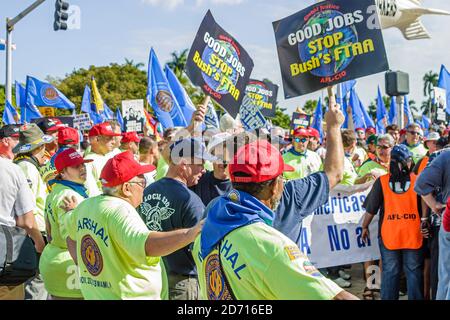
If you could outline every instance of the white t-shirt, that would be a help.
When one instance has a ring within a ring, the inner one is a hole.
[[[35,209],[35,198],[28,184],[28,182],[23,172],[18,166],[8,159],[0,158],[0,225],[12,226],[16,226],[15,217],[17,216],[21,216]]]

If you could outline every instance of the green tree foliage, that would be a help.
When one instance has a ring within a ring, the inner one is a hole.
[[[132,60],[128,60],[123,64],[111,63],[110,65],[101,67],[91,66],[87,69],[81,68],[72,72],[63,79],[56,79],[51,82],[72,101],[77,106],[77,112],[79,112],[84,91],[86,85],[90,85],[92,77],[95,77],[98,89],[105,103],[113,110],[121,106],[121,100],[140,99],[145,99],[147,91],[147,73],[139,68],[141,64],[135,64]]]
[[[308,114],[312,115],[315,112],[318,102],[317,100],[307,100],[304,105],[302,109]]]
[[[274,118],[272,118],[272,121],[273,125],[281,127],[285,129],[289,129],[290,128],[291,118],[290,116],[286,114],[286,109],[278,107],[277,105],[276,110],[276,114]]]

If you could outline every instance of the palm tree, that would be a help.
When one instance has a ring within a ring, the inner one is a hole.
[[[126,66],[130,66],[138,69],[142,68],[146,65],[145,64],[141,62],[135,63],[133,59],[129,59],[125,58],[125,64]]]
[[[430,118],[433,111],[432,108],[432,93],[435,86],[437,86],[438,80],[438,74],[433,72],[434,71],[429,71],[429,72],[425,74],[423,78],[424,84],[423,92],[425,97],[428,98],[426,102],[425,100],[422,105],[422,109],[424,113],[428,114]]]
[[[168,64],[168,65],[173,71],[178,78],[181,78],[187,62],[188,53],[188,49],[184,49],[178,53],[176,51],[171,53],[172,59]]]

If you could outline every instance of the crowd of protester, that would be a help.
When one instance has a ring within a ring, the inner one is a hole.
[[[341,129],[345,118],[333,100],[325,117],[326,129],[323,136],[314,128],[298,128],[291,132],[278,127],[245,133],[241,125],[228,115],[222,117],[219,128],[200,133],[198,123],[204,122],[205,108],[199,107],[187,128],[169,128],[159,136],[123,131],[116,121],[95,125],[84,135],[52,118],[43,118],[35,124],[2,126],[0,133],[0,225],[23,227],[32,239],[40,258],[38,275],[20,286],[0,286],[0,299],[168,299],[177,300],[214,299],[356,299],[344,289],[351,287],[350,266],[338,266],[317,270],[299,248],[303,220],[328,201],[330,190],[339,184],[347,186],[367,184],[372,188],[364,204],[366,213],[361,225],[365,242],[370,238],[369,226],[375,216],[379,216],[379,234],[380,260],[364,262],[364,279],[370,279],[369,266],[378,266],[381,273],[381,287],[367,283],[363,298],[394,300],[405,294],[411,299],[450,299],[450,214],[449,210],[450,172],[449,128],[433,125],[426,134],[418,124],[410,124],[402,130],[395,125],[388,126],[385,133],[377,133],[374,128]]]

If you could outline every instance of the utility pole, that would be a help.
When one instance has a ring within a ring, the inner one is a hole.
[[[405,124],[404,121],[404,96],[400,95],[396,97],[397,116],[397,124],[401,130],[402,129],[403,129]]]
[[[11,102],[12,96],[12,31],[14,30],[14,26],[27,15],[41,4],[47,0],[37,0],[27,8],[16,16],[15,18],[11,19],[7,18],[6,23],[6,86],[5,90],[6,96],[6,100]]]

